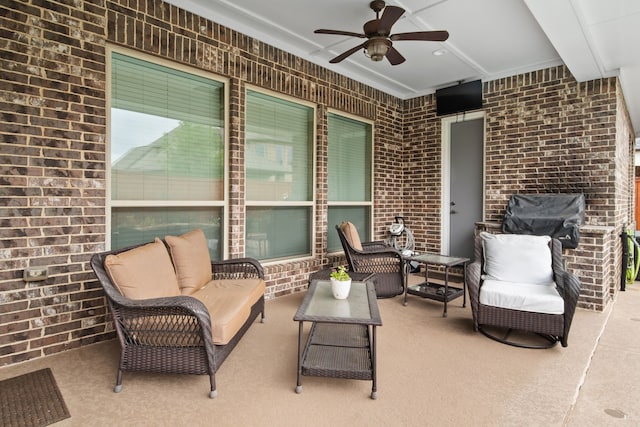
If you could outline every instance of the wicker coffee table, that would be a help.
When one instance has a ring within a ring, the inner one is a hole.
[[[301,375],[349,379],[372,380],[371,399],[377,399],[376,364],[376,326],[381,326],[382,322],[378,309],[374,283],[370,281],[360,282],[353,281],[348,299],[338,300],[332,296],[330,280],[313,280],[293,320],[299,322],[297,382],[296,393],[302,393]],[[313,322],[305,345],[303,341],[303,325],[305,321]]]

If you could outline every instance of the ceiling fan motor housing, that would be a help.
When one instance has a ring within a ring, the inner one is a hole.
[[[370,8],[376,12],[377,13],[378,13],[384,9],[385,5],[385,1],[381,0],[375,0],[370,2]]]

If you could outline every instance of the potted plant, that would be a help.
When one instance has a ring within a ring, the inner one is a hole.
[[[339,299],[346,299],[349,294],[352,280],[344,266],[338,266],[331,272],[330,276],[332,292],[334,298]]]

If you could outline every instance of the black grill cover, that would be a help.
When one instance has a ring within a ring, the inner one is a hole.
[[[579,226],[584,223],[585,202],[583,194],[520,194],[511,196],[507,207],[503,224],[503,232],[517,234],[548,235],[561,241],[563,248],[576,248],[579,241]]]

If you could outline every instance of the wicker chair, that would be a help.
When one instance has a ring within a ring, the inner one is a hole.
[[[375,274],[375,286],[377,298],[387,298],[396,296],[404,292],[406,270],[407,265],[400,252],[381,241],[367,242],[361,242],[356,228],[351,222],[344,222],[336,227],[347,261],[350,271],[358,273],[370,273]]]
[[[110,254],[118,254],[137,246],[92,255],[90,264],[105,292],[121,347],[120,360],[114,392],[119,393],[122,389],[122,371],[140,371],[176,374],[207,374],[210,378],[210,398],[216,397],[215,373],[260,313],[264,322],[264,295],[252,306],[250,316],[233,338],[225,345],[213,345],[210,315],[203,303],[190,296],[179,296],[137,300],[124,297],[113,283],[104,266],[105,258]],[[263,270],[258,261],[249,258],[211,262],[212,272],[212,280],[224,279],[263,278]]]
[[[490,338],[506,344],[528,348],[549,348],[559,342],[566,348],[568,336],[580,291],[580,282],[576,276],[564,270],[562,256],[562,246],[559,240],[550,238],[549,245],[551,264],[551,276],[558,294],[564,302],[564,308],[561,301],[557,301],[558,314],[506,308],[480,303],[485,281],[492,278],[486,276],[483,236],[490,233],[481,233],[475,239],[475,260],[467,266],[467,285],[472,308],[474,330],[479,331]],[[508,340],[510,333],[514,330],[537,334],[545,339],[545,344],[532,344],[527,340],[523,342],[516,342]],[[488,331],[487,326],[494,330],[502,330],[506,332],[502,338]],[[549,287],[554,288],[551,283]]]

